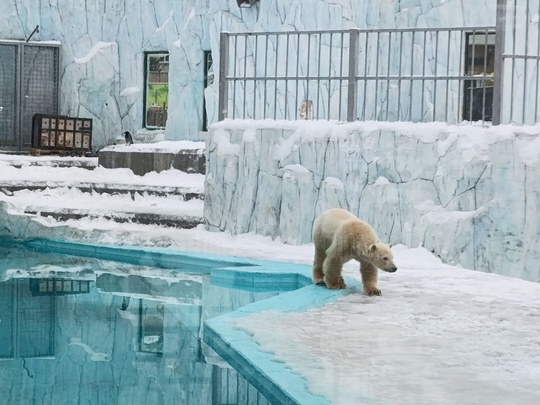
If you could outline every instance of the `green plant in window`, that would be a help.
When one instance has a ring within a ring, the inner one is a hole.
[[[148,103],[147,108],[158,107],[163,109],[167,109],[168,103],[168,84],[158,83],[152,83],[148,85]]]

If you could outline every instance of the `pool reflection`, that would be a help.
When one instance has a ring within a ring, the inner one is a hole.
[[[6,404],[162,404],[249,404],[264,405],[269,402],[201,341],[203,322],[207,319],[229,312],[255,301],[272,296],[276,293],[258,293],[213,286],[209,276],[157,271],[144,267],[123,265],[118,268],[110,263],[88,260],[81,271],[71,271],[67,268],[44,269],[44,257],[41,253],[39,269],[15,267],[12,260],[9,268],[0,272],[0,355],[0,394]],[[61,262],[55,257],[55,266]]]

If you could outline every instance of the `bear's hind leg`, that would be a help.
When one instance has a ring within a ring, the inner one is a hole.
[[[314,284],[324,284],[323,262],[325,258],[325,254],[316,249],[315,250],[315,256],[313,266],[313,272],[312,279]]]
[[[328,289],[345,289],[346,285],[341,275],[342,269],[342,264],[341,259],[332,257],[328,255],[327,256],[323,263],[324,281]]]
[[[365,294],[371,296],[375,295],[379,296],[382,294],[380,289],[377,288],[378,269],[374,267],[371,263],[361,260],[360,263],[361,263],[360,270]]]

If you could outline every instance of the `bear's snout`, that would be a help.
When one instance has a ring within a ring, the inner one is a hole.
[[[397,267],[395,266],[391,266],[393,267],[385,268],[384,271],[392,273],[397,271]]]

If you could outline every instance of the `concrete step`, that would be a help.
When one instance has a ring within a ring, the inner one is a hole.
[[[86,218],[95,219],[103,219],[120,223],[130,223],[189,229],[203,223],[204,177],[204,144],[197,144],[185,152],[166,143],[159,146],[164,148],[160,149],[152,145],[133,147],[123,151],[120,147],[105,156],[111,160],[111,166],[131,168],[130,165],[117,164],[116,157],[120,162],[142,165],[136,174],[142,175],[150,171],[158,172],[173,167],[184,172],[174,177],[171,181],[172,186],[163,185],[163,181],[152,184],[154,177],[150,176],[147,181],[139,178],[135,180],[129,176],[125,177],[126,183],[122,182],[124,174],[113,173],[105,176],[102,168],[94,171],[72,171],[66,168],[75,168],[93,169],[98,166],[98,158],[43,156],[0,155],[1,163],[17,168],[22,168],[26,176],[22,176],[10,169],[9,176],[0,179],[0,200],[11,204],[15,213],[53,218],[57,221],[62,222]]]
[[[22,214],[49,217],[61,222],[86,218],[91,219],[103,219],[120,223],[128,222],[137,224],[189,229],[203,223],[203,193],[189,188],[132,185],[128,184],[118,185],[80,184],[63,187],[61,183],[4,184],[0,185],[0,200],[10,203],[13,207],[14,212],[18,211]]]
[[[66,168],[74,167],[92,170],[98,166],[98,157],[71,157],[49,156],[37,157],[26,155],[12,155],[2,154],[2,162],[16,168],[21,168],[24,166],[40,166]]]
[[[179,197],[185,201],[193,199],[204,199],[204,192],[192,188],[163,186],[119,184],[83,183],[72,184],[72,183],[48,181],[46,182],[18,182],[0,181],[0,191],[7,195],[10,195],[18,191],[26,190],[33,191],[43,191],[47,189],[56,188],[78,189],[82,192],[115,195],[130,195],[133,199],[136,193],[140,194],[160,197],[173,196]]]
[[[65,208],[57,210],[42,210],[38,207],[27,207],[24,211],[25,214],[53,218],[58,221],[63,222],[70,220],[76,220],[84,218],[97,219],[101,218],[119,223],[132,223],[148,225],[156,225],[175,228],[187,229],[191,229],[204,222],[202,216],[182,215],[166,215],[150,213],[130,212],[101,212],[98,210],[92,210],[70,209]]]
[[[194,142],[186,141],[170,142],[164,141],[159,143],[124,145],[114,145],[106,147],[100,150],[98,154],[98,161],[100,166],[111,169],[120,168],[128,168],[132,170],[134,174],[142,176],[150,172],[159,172],[172,168],[180,170],[187,173],[195,173],[204,174],[206,165],[205,154],[205,146],[204,142]]]

